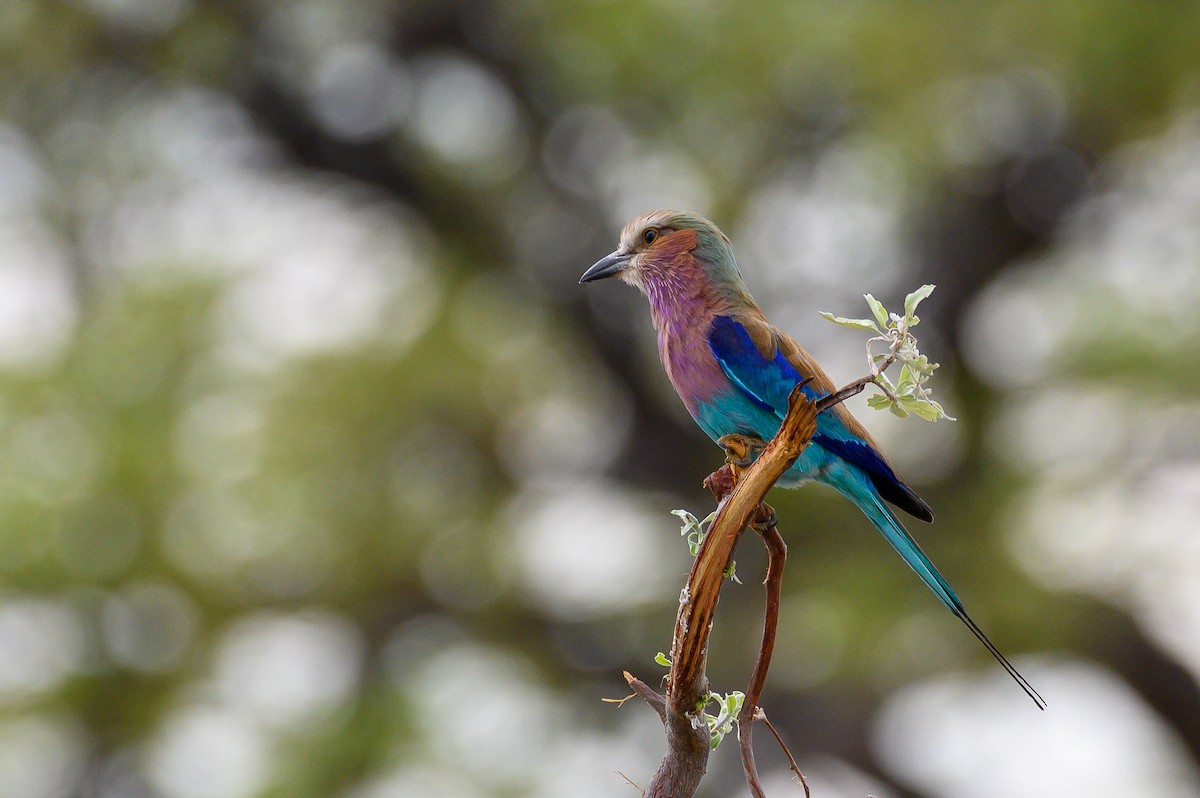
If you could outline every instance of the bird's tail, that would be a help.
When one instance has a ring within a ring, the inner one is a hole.
[[[865,479],[851,479],[844,485],[834,485],[837,489],[858,506],[896,551],[934,594],[952,613],[960,619],[1040,709],[1045,709],[1046,703],[1040,695],[986,636],[966,612],[959,598],[920,547]]]

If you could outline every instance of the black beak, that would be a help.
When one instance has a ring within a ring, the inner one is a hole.
[[[632,255],[618,252],[612,253],[598,261],[585,272],[580,279],[580,284],[614,276],[626,268]]]

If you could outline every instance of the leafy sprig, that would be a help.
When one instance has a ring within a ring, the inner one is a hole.
[[[698,520],[688,510],[679,509],[671,511],[671,514],[676,516],[682,521],[681,536],[686,537],[690,553],[694,558],[698,555],[701,545],[716,514],[715,510],[702,520]],[[723,576],[738,584],[742,584],[736,573],[736,561],[731,560],[729,565]]]
[[[710,749],[715,750],[722,741],[725,735],[732,731],[744,703],[745,695],[742,691],[735,691],[725,694],[721,694],[710,692],[705,703],[705,708],[714,701],[718,704],[718,711],[715,715],[705,711],[704,717],[709,729],[709,739]]]
[[[874,319],[857,319],[837,316],[822,311],[821,316],[841,326],[874,333],[866,344],[870,379],[883,393],[867,399],[868,406],[877,409],[888,409],[900,418],[915,415],[928,421],[951,420],[939,403],[933,400],[927,382],[939,366],[920,353],[915,335],[910,331],[921,321],[916,314],[917,305],[933,292],[935,285],[926,284],[905,297],[903,315],[890,312],[870,294],[864,295]],[[902,365],[895,383],[887,375],[886,370],[898,361]],[[879,344],[886,345],[886,352],[877,352]]]
[[[697,720],[702,716],[708,728],[710,749],[715,750],[726,735],[733,729],[744,702],[745,694],[739,690],[724,694],[716,693],[710,691],[702,702],[698,703],[695,716]],[[662,666],[670,668],[672,660],[660,650],[653,661]],[[716,715],[707,711],[707,707],[714,702],[718,705],[718,710]]]

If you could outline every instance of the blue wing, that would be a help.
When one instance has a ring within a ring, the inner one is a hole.
[[[709,346],[726,376],[758,406],[773,413],[781,420],[787,412],[789,396],[794,387],[808,375],[802,375],[777,348],[771,360],[762,355],[745,327],[735,319],[717,315],[711,326],[708,339]],[[819,395],[812,387],[806,387],[804,392],[812,399]]]
[[[764,356],[744,325],[734,318],[719,316],[714,319],[708,338],[710,348],[724,372],[733,384],[760,408],[771,412],[781,420],[786,414],[790,393],[802,379],[819,375],[802,373],[776,345],[771,357]],[[921,520],[933,521],[932,509],[900,480],[886,461],[871,444],[859,438],[843,422],[837,413],[821,414],[813,442],[865,472],[881,497]],[[825,393],[807,385],[803,392],[813,399]],[[827,379],[822,373],[818,382],[827,383]]]

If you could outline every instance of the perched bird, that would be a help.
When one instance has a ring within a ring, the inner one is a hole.
[[[815,398],[836,390],[826,373],[798,343],[771,325],[748,291],[737,266],[729,239],[710,221],[689,212],[662,210],[640,216],[623,228],[618,249],[597,262],[580,277],[581,284],[614,276],[641,290],[648,298],[661,361],[671,382],[692,417],[713,441],[734,433],[770,441],[786,414],[790,392],[806,378],[805,394]],[[933,511],[894,471],[868,432],[841,403],[820,414],[812,442],[777,484],[791,488],[813,480],[830,486],[854,503],[944,605],[965,624],[1041,709],[1045,701],[974,623],[953,590],[895,516],[887,502],[921,520],[932,522]]]

